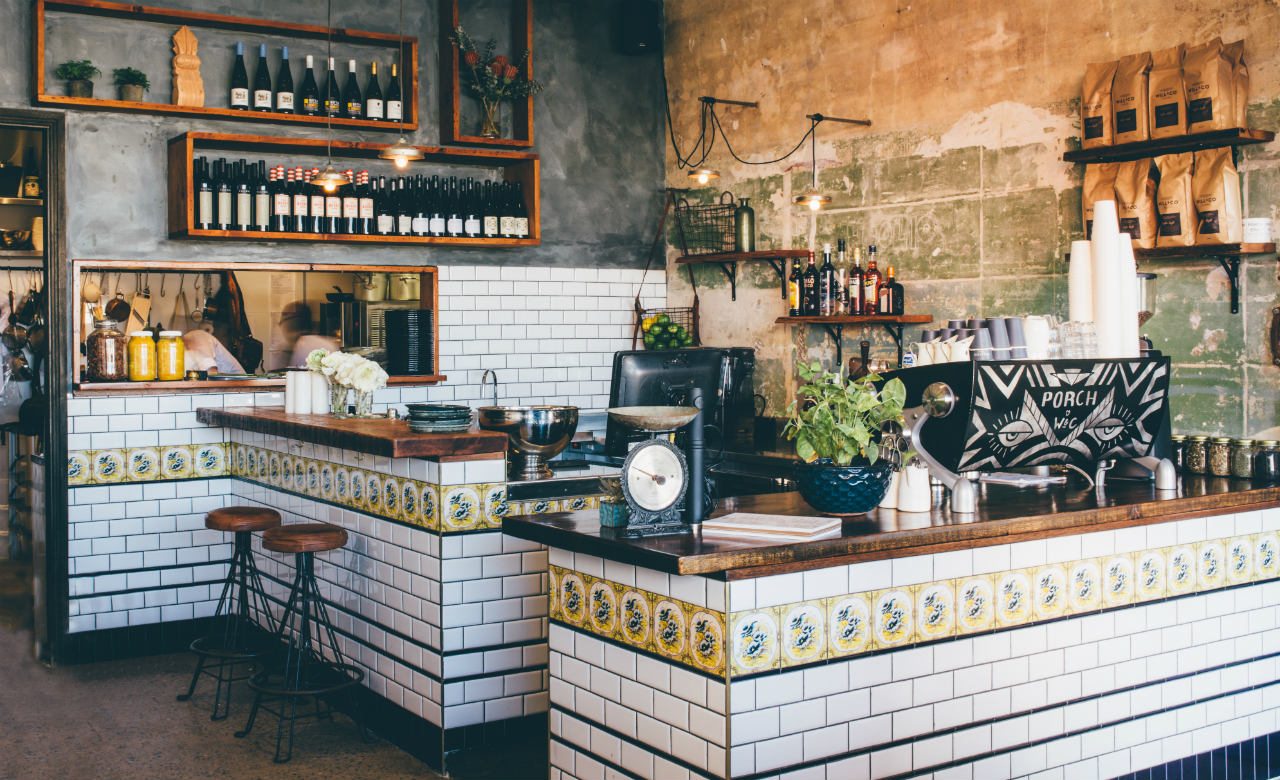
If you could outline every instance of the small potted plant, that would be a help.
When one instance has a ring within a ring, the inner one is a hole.
[[[54,74],[57,79],[65,81],[67,85],[67,94],[72,97],[93,97],[93,79],[102,72],[88,60],[71,60],[63,63],[57,67]]]
[[[881,378],[873,373],[856,380],[847,380],[837,373],[824,372],[819,362],[808,363],[797,363],[798,377],[805,383],[798,388],[798,399],[787,408],[788,421],[784,430],[788,439],[795,441],[796,453],[801,461],[796,472],[799,493],[813,507],[824,514],[849,515],[864,513],[879,505],[888,488],[896,464],[881,457],[879,442],[882,427],[886,422],[902,423],[905,386],[896,378],[875,387]]]
[[[486,43],[483,54],[462,27],[456,27],[450,35],[451,40],[458,46],[462,60],[470,74],[470,88],[480,100],[483,112],[480,136],[487,138],[500,138],[499,121],[500,104],[504,100],[515,100],[535,94],[541,90],[544,85],[523,75],[530,52],[525,49],[516,62],[512,62],[504,55],[494,55],[497,40],[491,39]]]
[[[142,72],[133,68],[128,67],[114,69],[113,73],[114,83],[119,91],[119,96],[122,101],[137,102],[142,102],[145,91],[149,91],[150,85],[148,77]]]
[[[602,527],[625,527],[629,520],[629,509],[623,493],[620,480],[616,479],[600,479],[600,487],[604,492],[599,502],[599,522]]]

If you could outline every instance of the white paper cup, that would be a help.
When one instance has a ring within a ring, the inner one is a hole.
[[[1270,243],[1272,239],[1272,218],[1248,218],[1243,220],[1243,243]]]

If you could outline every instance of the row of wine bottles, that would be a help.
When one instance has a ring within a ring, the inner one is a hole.
[[[370,74],[365,89],[361,90],[356,72],[356,59],[348,60],[348,75],[344,86],[339,87],[334,58],[329,56],[327,79],[323,91],[319,87],[314,73],[313,56],[307,55],[305,71],[300,90],[295,95],[293,75],[290,67],[288,47],[282,47],[278,74],[273,86],[266,55],[266,44],[259,45],[259,56],[254,80],[251,89],[243,56],[243,43],[237,43],[231,78],[229,104],[232,109],[308,115],[401,122],[403,117],[403,98],[397,67],[393,64],[385,98],[379,83],[377,62],[370,63]]]
[[[330,193],[310,183],[320,170],[280,165],[268,168],[265,162],[228,161],[225,157],[211,162],[202,156],[194,161],[196,228],[206,230],[228,230],[287,233],[490,238],[529,238],[530,232],[522,185],[518,182],[475,181],[471,178],[425,176],[372,179],[367,171],[345,171],[349,185]]]
[[[807,266],[802,272],[799,261],[793,261],[787,284],[790,316],[891,315],[904,314],[904,289],[897,281],[892,266],[883,276],[878,267],[876,244],[868,246],[868,266],[863,270],[860,248],[855,247],[852,266],[847,265],[845,239],[838,239],[838,260],[833,264],[831,245],[825,243],[821,268],[817,265],[814,255],[810,252]]]

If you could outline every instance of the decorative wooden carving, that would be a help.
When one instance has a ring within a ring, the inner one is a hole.
[[[173,35],[172,88],[172,101],[175,105],[190,106],[203,106],[205,97],[200,70],[201,61],[197,55],[198,39],[185,24]]]

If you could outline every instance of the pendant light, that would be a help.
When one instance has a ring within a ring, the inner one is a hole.
[[[326,107],[325,112],[326,117],[327,139],[326,151],[327,163],[323,171],[310,182],[314,185],[319,186],[324,192],[331,193],[349,183],[346,177],[338,173],[332,163],[332,135],[331,116]],[[327,61],[332,58],[332,0],[328,0],[327,9]],[[332,85],[326,84],[326,94]]]
[[[806,206],[813,211],[819,211],[823,206],[831,204],[831,198],[820,191],[817,186],[816,143],[816,127],[822,119],[821,115],[813,115],[811,117],[812,124],[810,133],[811,137],[811,152],[812,174],[811,186],[809,190],[793,198],[793,204]]]
[[[705,167],[701,167],[692,169],[688,172],[688,177],[701,185],[707,184],[710,179],[716,179],[721,176],[717,170]]]
[[[409,162],[424,159],[424,154],[418,149],[409,143],[404,133],[403,112],[402,107],[400,122],[401,135],[396,143],[382,150],[379,154],[378,158],[393,161],[397,168],[405,168]],[[402,74],[399,83],[401,106],[405,105],[404,100],[403,56],[403,0],[399,2],[399,22],[398,33],[400,37],[398,52]]]

